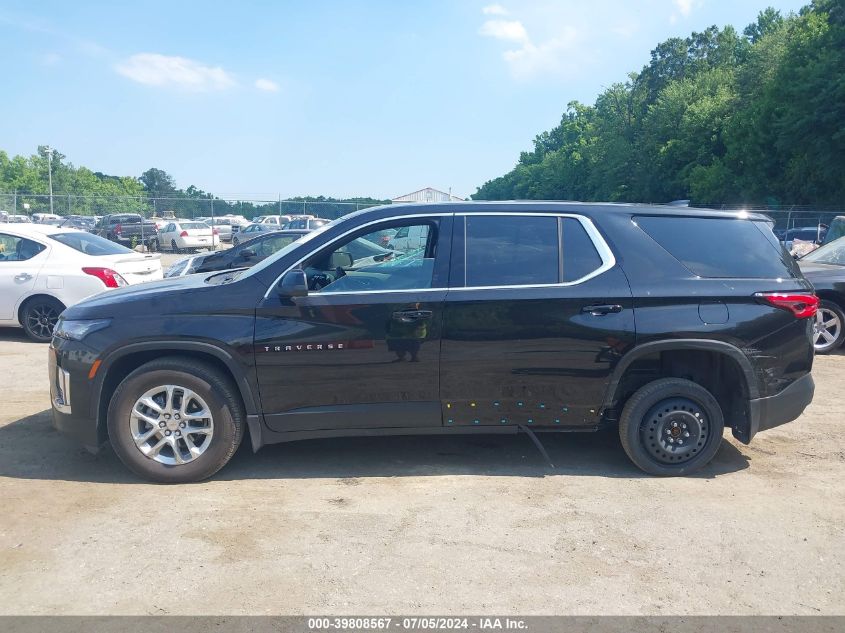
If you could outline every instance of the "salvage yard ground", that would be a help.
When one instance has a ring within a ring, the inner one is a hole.
[[[814,372],[817,384],[816,400],[797,422],[762,434],[748,448],[729,438],[701,476],[673,479],[647,478],[630,464],[613,433],[544,436],[556,469],[547,467],[526,436],[324,439],[267,447],[254,456],[245,445],[226,468],[211,480],[197,485],[162,486],[143,483],[129,474],[109,451],[93,457],[51,428],[46,371],[47,345],[28,342],[21,331],[0,328],[0,614],[463,614],[467,613],[572,614],[844,614],[845,605],[845,355],[817,358]]]

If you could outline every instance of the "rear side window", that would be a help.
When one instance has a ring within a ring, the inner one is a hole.
[[[82,253],[93,256],[100,256],[133,253],[131,249],[125,247],[99,236],[85,232],[79,231],[50,234],[48,237],[69,247]]]
[[[640,228],[694,274],[701,277],[734,278],[771,278],[794,277],[793,267],[785,251],[777,246],[777,242],[773,235],[769,238],[764,232],[772,230],[764,223],[744,219],[640,216],[634,219]]]
[[[467,215],[466,220],[466,283],[467,287],[554,284],[559,282],[560,260],[560,250],[558,236],[558,221],[556,217],[504,216],[481,216]]]

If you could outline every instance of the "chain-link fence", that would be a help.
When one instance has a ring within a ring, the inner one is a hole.
[[[240,215],[249,220],[261,215],[312,215],[319,218],[334,219],[354,211],[376,205],[352,202],[281,200],[245,200],[187,197],[149,197],[119,196],[111,197],[65,194],[41,195],[10,193],[0,193],[0,213],[32,216],[37,213],[51,213],[61,216],[79,215],[90,216],[100,216],[119,213],[138,213],[146,217],[179,218],[216,217],[230,215]]]

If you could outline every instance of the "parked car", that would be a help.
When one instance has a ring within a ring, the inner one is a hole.
[[[273,230],[258,234],[253,238],[227,249],[208,253],[202,253],[189,256],[177,261],[163,273],[166,278],[185,276],[199,272],[205,272],[250,267],[309,232],[307,231],[283,231]]]
[[[259,223],[254,223],[247,226],[242,229],[232,237],[232,244],[237,245],[259,235],[259,234],[281,230],[279,225],[270,223],[265,224]]]
[[[284,229],[291,230],[299,229],[314,230],[320,228],[328,224],[330,220],[312,217],[295,217],[282,226]]]
[[[14,214],[9,214],[6,218],[5,222],[15,224],[27,224],[32,223],[30,218],[26,215]]]
[[[217,241],[214,237],[218,235],[218,229],[212,229],[207,223],[188,220],[176,220],[168,223],[159,233],[159,241],[162,248],[166,248],[174,252],[193,249],[205,249],[212,248]]]
[[[61,221],[62,217],[58,215],[50,213],[33,213],[32,216],[32,223],[44,224],[54,221]]]
[[[845,238],[839,238],[820,247],[799,260],[799,266],[806,277],[813,285],[820,302],[816,317],[814,332],[814,344],[816,353],[825,354],[832,352],[841,347],[845,339]]]
[[[424,227],[420,226],[408,226],[399,228],[392,238],[388,241],[387,249],[401,251],[405,252],[419,249],[425,245],[427,238],[427,234]]]
[[[96,225],[95,219],[91,216],[78,216],[69,216],[62,221],[57,227],[69,229],[70,228],[88,231],[89,232],[93,232]]]
[[[231,269],[250,267],[265,259],[304,236],[309,231],[299,230],[295,231],[277,230],[260,235],[231,248],[211,254],[193,264],[193,272],[208,272]]]
[[[83,231],[62,229],[44,225],[32,224],[0,227],[0,326],[22,326],[31,339],[43,342],[50,340],[54,326],[61,312],[67,307],[103,290],[163,278],[159,256],[140,254],[100,237]]]
[[[307,438],[361,435],[617,430],[626,453],[639,468],[655,475],[685,475],[703,468],[718,451],[726,425],[740,442],[749,443],[756,433],[796,419],[813,398],[813,324],[818,301],[811,286],[771,232],[765,215],[659,206],[529,202],[459,203],[369,208],[313,231],[248,269],[191,275],[138,289],[124,288],[68,307],[57,325],[48,368],[55,427],[93,448],[108,441],[125,465],[140,476],[159,482],[195,481],[211,476],[230,460],[248,427],[252,446]],[[347,245],[379,230],[419,226],[426,237],[420,251],[357,270]]]
[[[293,216],[287,215],[269,215],[265,216],[261,216],[260,220],[257,219],[253,222],[265,225],[270,225],[278,229],[280,229],[293,219]]]
[[[221,241],[228,243],[232,241],[233,237],[233,227],[240,228],[240,224],[236,221],[233,222],[233,219],[228,217],[223,216],[221,217],[207,218],[204,220],[208,225],[217,230]]]
[[[795,227],[777,232],[778,237],[784,244],[787,250],[791,250],[795,241],[808,242],[817,245],[823,242],[828,229],[828,225],[820,224],[816,226]]]
[[[155,222],[146,219],[139,214],[130,213],[128,214],[112,214],[103,216],[97,224],[94,230],[96,234],[109,240],[127,246],[134,244],[146,246],[152,250],[159,250],[158,232]]]
[[[841,215],[834,217],[829,226],[822,244],[826,244],[845,236],[845,216]]]

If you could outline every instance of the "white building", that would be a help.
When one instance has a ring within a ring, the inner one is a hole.
[[[392,203],[415,202],[440,202],[463,201],[464,199],[446,192],[429,187],[397,197],[391,200]]]

